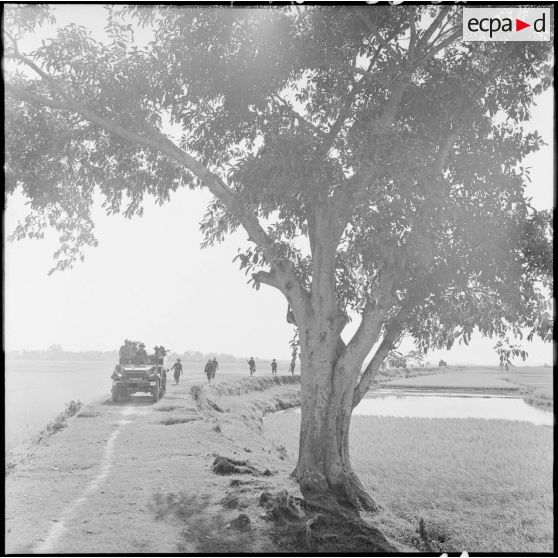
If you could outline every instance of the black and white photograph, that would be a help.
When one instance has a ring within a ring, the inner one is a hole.
[[[3,311],[5,455],[5,555],[429,555],[520,554],[529,556],[554,554],[553,237],[555,172],[554,5],[548,2],[198,2],[166,3],[3,3],[2,12],[4,111]]]

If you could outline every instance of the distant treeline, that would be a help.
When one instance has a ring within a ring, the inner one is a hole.
[[[63,350],[61,346],[57,345],[53,345],[45,350],[36,350],[6,351],[5,356],[6,360],[50,360],[73,361],[102,361],[117,362],[119,357],[117,350],[111,351],[82,351],[76,352]],[[211,358],[215,357],[220,362],[244,362],[245,358],[222,353],[211,353],[205,354],[198,351],[192,351],[191,350],[180,353],[171,350],[167,357],[170,360],[174,360],[178,357],[185,361],[204,362]],[[149,348],[148,353],[153,352]]]

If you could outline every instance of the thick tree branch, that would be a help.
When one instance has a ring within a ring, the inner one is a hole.
[[[409,317],[411,313],[421,301],[425,299],[425,288],[427,285],[427,278],[423,278],[409,288],[399,310],[395,316],[391,318],[386,326],[383,339],[375,354],[360,378],[354,391],[353,404],[353,408],[357,405],[368,390],[374,377],[378,371],[387,354],[392,350],[406,328]]]
[[[427,50],[424,56],[424,60],[427,60],[431,58],[455,41],[459,37],[462,35],[462,29],[456,28],[450,35],[443,40],[438,43]]]
[[[344,186],[337,189],[332,198],[332,206],[337,216],[341,235],[345,227],[355,206],[355,196],[364,187],[370,184],[374,172],[374,168],[370,166],[365,166],[353,176],[345,181]],[[404,71],[402,78],[392,90],[391,94],[382,113],[370,131],[371,136],[382,135],[394,122],[404,94],[409,84],[410,71]]]
[[[456,107],[454,113],[460,115],[458,121],[454,123],[449,131],[440,142],[437,153],[427,175],[422,179],[423,187],[431,180],[435,180],[442,174],[452,147],[466,127],[471,125],[474,120],[471,115],[477,110],[476,102],[505,65],[513,52],[513,47],[506,51],[486,73],[470,98],[470,104],[468,108]],[[345,186],[338,189],[333,198],[333,205],[337,220],[342,233],[358,200],[358,193],[372,181],[374,170],[367,166],[345,182]],[[379,120],[377,129],[386,129],[395,119],[398,108],[407,85],[399,81],[399,88],[394,91],[382,115]],[[442,49],[451,42],[462,32],[459,28],[447,38],[441,47]],[[427,55],[432,57],[438,50]]]
[[[381,35],[375,22],[370,21],[368,17],[363,12],[362,8],[357,8],[357,13],[359,17],[381,46],[393,56],[394,58],[399,59],[400,57],[399,53],[389,44],[389,40],[386,39]]]
[[[387,331],[381,343],[373,357],[363,373],[354,391],[352,404],[353,408],[357,406],[367,392],[373,380],[380,368],[388,353],[393,349],[403,330],[402,326],[394,326]]]
[[[290,115],[300,122],[302,126],[308,129],[309,131],[323,139],[327,137],[326,133],[315,125],[308,121],[301,115],[283,99],[279,95],[274,95],[272,98],[276,106],[287,111],[289,115]]]
[[[408,54],[409,60],[414,60],[416,51],[417,41],[417,31],[415,17],[417,13],[413,10],[409,10],[409,17],[410,37],[408,49]]]
[[[360,80],[356,82],[353,81],[352,86],[345,98],[343,105],[325,138],[320,148],[322,154],[327,154],[334,144],[337,137],[351,114],[351,108],[358,95],[363,89],[367,82],[371,82],[383,87],[391,89],[396,84],[395,82],[378,79],[371,70],[372,70],[385,43],[389,44],[392,34],[386,40],[379,36],[378,37],[380,44],[375,51],[365,70],[356,67],[356,63],[351,65],[351,72],[362,76]],[[370,29],[370,22],[362,14],[358,13],[359,16]]]
[[[252,274],[252,279],[257,283],[262,283],[271,286],[280,290],[281,286],[275,274],[275,273],[262,270]]]
[[[289,293],[289,301],[298,314],[297,319],[302,323],[307,309],[307,294],[301,285],[294,271],[293,264],[285,258],[277,244],[270,238],[261,225],[257,216],[224,182],[221,178],[176,145],[166,136],[154,128],[145,125],[148,135],[141,134],[126,128],[116,122],[100,116],[89,108],[71,100],[64,92],[59,94],[66,96],[66,101],[59,101],[29,92],[6,82],[5,86],[8,93],[21,100],[54,109],[74,112],[103,129],[133,144],[139,145],[164,154],[196,176],[229,210],[240,222],[248,234],[248,239],[260,247],[266,259],[270,264],[282,286],[282,292]],[[54,86],[47,79],[48,85]]]
[[[430,39],[436,31],[438,29],[439,29],[443,21],[447,14],[451,11],[451,7],[441,7],[439,12],[433,21],[426,30],[421,36],[416,47],[420,50],[427,46]]]
[[[378,286],[374,290],[362,314],[361,321],[357,330],[347,345],[343,357],[347,362],[349,370],[358,370],[363,360],[377,342],[381,334],[382,328],[382,324],[390,308],[390,303],[394,301],[393,288],[396,279],[395,274],[391,273],[382,273]]]
[[[11,40],[13,44],[14,52],[7,56],[19,61],[30,68],[41,77],[44,81],[48,83],[52,89],[62,97],[65,101],[70,101],[69,97],[59,84],[48,74],[41,69],[40,67],[27,57],[21,54],[18,48],[16,40],[7,33],[6,34]]]

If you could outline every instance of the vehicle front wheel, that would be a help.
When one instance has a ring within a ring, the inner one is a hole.
[[[115,402],[119,402],[119,392],[116,390],[112,390],[112,401]]]
[[[155,402],[157,402],[160,398],[161,394],[160,389],[160,385],[157,381],[152,393]]]

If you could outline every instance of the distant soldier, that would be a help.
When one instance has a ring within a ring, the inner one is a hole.
[[[276,359],[273,359],[271,363],[271,367],[272,375],[277,375],[277,364]]]
[[[179,382],[179,379],[182,373],[183,373],[183,369],[181,363],[181,359],[179,358],[178,357],[175,363],[172,367],[173,368],[170,368],[174,370],[173,375],[175,379],[176,384],[180,383]]]
[[[137,356],[147,356],[147,351],[146,353],[145,345],[142,343],[140,343],[137,352]]]
[[[209,384],[214,375],[213,368],[213,363],[211,359],[208,359],[208,361],[205,366],[205,369],[204,369],[208,379]]]
[[[218,362],[214,356],[212,363],[212,379],[215,379],[217,368],[218,370]]]
[[[250,377],[251,375],[252,377],[256,370],[256,365],[255,361],[253,357],[250,357],[250,358],[247,362],[249,365]]]

